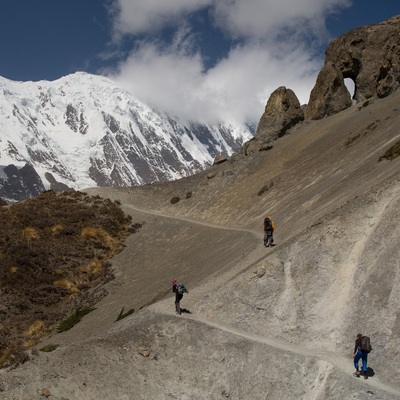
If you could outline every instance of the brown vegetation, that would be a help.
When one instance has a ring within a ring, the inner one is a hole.
[[[90,306],[98,297],[95,293],[97,288],[112,277],[109,259],[123,249],[123,242],[128,235],[133,232],[130,228],[131,218],[124,214],[117,203],[97,197],[89,196],[81,192],[67,192],[60,194],[48,191],[35,198],[6,207],[0,208],[0,221],[2,228],[0,237],[0,314],[2,323],[0,327],[0,366],[23,361],[25,357],[23,350],[36,344],[41,338],[50,334],[65,316],[81,306]],[[135,232],[141,225],[135,224]]]

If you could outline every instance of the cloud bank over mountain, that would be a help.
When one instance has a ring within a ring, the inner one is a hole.
[[[179,0],[162,3],[151,1],[145,2],[121,0],[115,2],[111,11],[114,29],[114,41],[119,42],[131,37],[142,37],[116,69],[105,72],[140,98],[171,113],[213,123],[223,120],[239,123],[258,120],[272,91],[283,85],[293,89],[302,103],[308,102],[310,92],[322,63],[322,50],[331,38],[326,27],[326,18],[352,4],[350,0],[302,0],[295,3],[285,0],[280,2],[260,0],[212,0],[190,1]],[[213,62],[205,56],[206,52],[202,50],[205,38],[198,28],[200,23],[222,36],[225,49],[224,55]]]

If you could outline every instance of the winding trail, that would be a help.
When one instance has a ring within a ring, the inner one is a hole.
[[[167,215],[142,209],[132,204],[127,204],[123,204],[126,208],[150,215],[182,221],[206,227],[228,231],[232,231],[248,233],[253,235],[256,243],[259,243],[253,252],[244,256],[240,261],[227,271],[223,272],[217,272],[210,277],[206,283],[190,290],[192,302],[197,302],[208,293],[213,291],[235,277],[239,274],[244,272],[265,258],[267,251],[273,252],[273,248],[267,250],[264,246],[260,232],[255,230],[249,229],[230,227],[223,226],[203,221],[200,221],[184,217],[180,217]]]
[[[252,253],[248,255],[229,270],[211,277],[206,283],[194,288],[190,288],[190,294],[185,300],[185,304],[189,304],[188,308],[194,311],[194,314],[184,314],[180,316],[175,315],[171,298],[164,299],[153,304],[148,308],[158,313],[167,314],[177,318],[184,318],[192,320],[241,338],[245,340],[262,344],[283,351],[296,354],[306,358],[311,358],[323,361],[330,365],[337,370],[351,377],[353,370],[351,358],[347,358],[335,352],[331,352],[324,349],[312,348],[282,340],[245,331],[213,321],[207,320],[195,312],[196,306],[201,300],[205,296],[238,275],[244,272],[263,259],[269,250],[270,254],[274,249],[265,249],[260,238],[260,232],[253,230],[227,227],[183,217],[171,216],[145,210],[139,208],[132,204],[125,204],[123,205],[130,209],[146,214],[184,221],[203,226],[224,230],[240,231],[253,234],[259,244]],[[386,392],[400,399],[400,386],[383,382],[376,376],[362,382],[370,387]]]

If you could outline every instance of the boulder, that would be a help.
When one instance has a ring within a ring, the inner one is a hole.
[[[324,65],[318,76],[316,83],[311,92],[309,102],[306,108],[305,119],[320,119],[326,116],[332,115],[347,108],[352,104],[351,97],[344,83],[344,79],[349,78],[353,80],[355,87],[353,99],[357,102],[363,102],[371,98],[383,98],[397,90],[400,85],[400,14],[379,24],[363,26],[352,30],[332,41],[327,47]]]
[[[286,134],[289,129],[298,123],[304,120],[304,112],[297,97],[293,91],[282,86],[275,90],[271,95],[266,105],[264,114],[262,115],[257,128],[256,137],[255,135],[256,140],[262,143],[270,142],[271,141]]]
[[[213,172],[211,172],[207,175],[207,179],[211,179],[215,177],[217,175]]]
[[[223,163],[227,161],[228,160],[227,157],[224,156],[220,154],[218,154],[214,159],[213,165],[218,165]]]

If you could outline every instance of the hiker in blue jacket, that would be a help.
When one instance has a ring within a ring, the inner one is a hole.
[[[362,367],[364,378],[364,379],[368,379],[368,369],[367,365],[368,359],[368,353],[362,350],[362,341],[363,335],[359,333],[356,338],[355,343],[355,345],[353,355],[355,371],[353,375],[357,377],[360,377],[359,363],[360,359],[362,360]]]
[[[177,284],[177,280],[173,280],[172,283],[172,290],[175,294],[175,306],[176,314],[177,314],[181,315],[181,311],[180,302],[182,300],[184,292],[185,293],[189,293],[188,291],[182,283]]]

